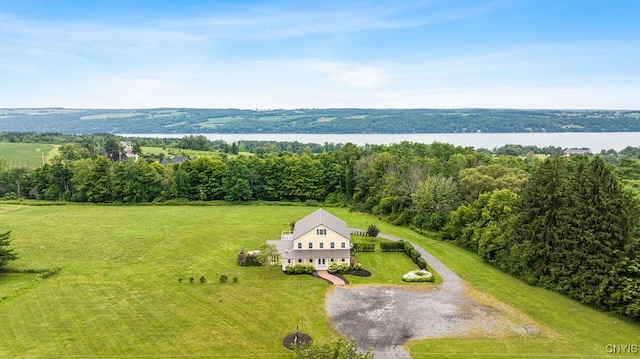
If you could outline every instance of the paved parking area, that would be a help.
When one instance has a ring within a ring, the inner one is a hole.
[[[443,283],[437,286],[419,283],[409,286],[381,286],[369,285],[334,287],[328,295],[326,306],[330,319],[340,333],[355,340],[362,351],[372,346],[376,352],[376,358],[412,358],[403,346],[409,340],[424,338],[471,336],[479,335],[486,336],[525,335],[537,334],[541,331],[527,321],[517,318],[509,307],[467,288],[464,282],[442,263],[423,249],[413,244],[422,254],[430,266],[443,276]]]

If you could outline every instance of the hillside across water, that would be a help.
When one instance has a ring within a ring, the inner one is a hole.
[[[66,109],[62,108],[10,109],[0,109],[0,131],[27,132],[54,132],[80,134],[101,133],[279,133],[387,133],[473,133],[558,132],[640,132],[640,110],[626,111],[594,110],[525,110],[503,109],[313,109],[283,110],[197,109],[184,108],[166,109]]]

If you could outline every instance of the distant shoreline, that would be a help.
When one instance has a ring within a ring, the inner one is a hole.
[[[511,144],[516,145],[544,147],[553,146],[566,149],[575,148],[587,148],[594,153],[598,153],[602,150],[612,149],[619,151],[629,146],[634,147],[640,146],[640,132],[549,132],[547,133],[455,133],[401,134],[251,134],[200,133],[194,134],[117,134],[123,137],[156,138],[179,138],[190,135],[202,135],[211,140],[222,140],[228,143],[246,141],[264,141],[314,143],[318,144],[331,143],[351,143],[362,146],[367,145],[388,145],[405,141],[412,142],[430,144],[434,142],[449,143],[458,146],[491,149]]]

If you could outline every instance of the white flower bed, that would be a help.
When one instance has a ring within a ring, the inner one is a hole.
[[[435,281],[433,274],[426,270],[420,269],[418,270],[414,270],[405,274],[402,276],[402,280],[406,282],[431,282]]]

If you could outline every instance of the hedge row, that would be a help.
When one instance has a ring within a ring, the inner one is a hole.
[[[400,241],[398,242],[394,242],[388,243],[386,242],[380,243],[380,247],[383,252],[400,252],[404,251],[404,242]]]
[[[285,267],[285,271],[289,274],[310,274],[314,272],[315,270],[314,266],[312,265],[295,264],[294,266],[287,266]]]
[[[415,250],[411,243],[404,241],[397,242],[403,244],[403,250],[407,256],[409,256],[416,265],[421,269],[426,269],[427,265],[426,261],[417,250]]]
[[[375,250],[375,243],[368,244],[362,243],[353,243],[353,247],[356,252],[374,252]]]

